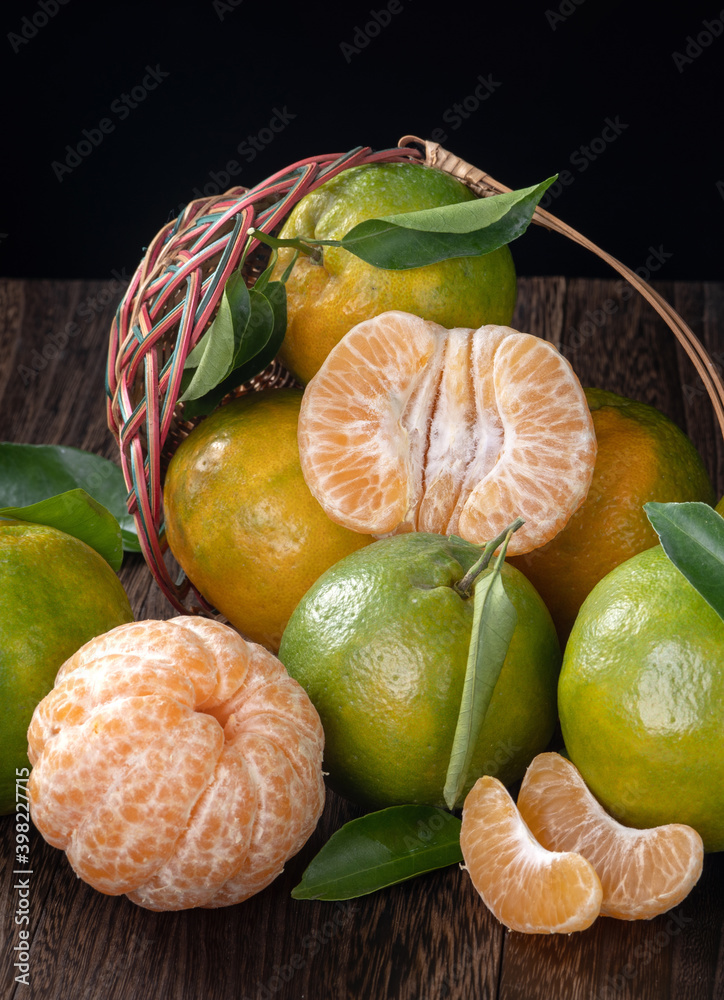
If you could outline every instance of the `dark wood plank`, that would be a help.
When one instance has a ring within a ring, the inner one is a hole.
[[[566,280],[562,277],[544,278],[519,278],[517,303],[512,323],[513,328],[549,340],[560,350],[563,336],[567,286]]]
[[[588,932],[568,937],[535,938],[504,932],[480,901],[465,872],[454,867],[369,897],[338,904],[294,901],[289,894],[313,854],[336,828],[359,811],[331,793],[320,826],[303,850],[269,889],[246,903],[226,910],[155,914],[96,892],[73,876],[63,854],[32,836],[32,992],[15,983],[7,960],[0,979],[2,997],[126,1000],[133,996],[208,998],[212,1000],[391,997],[407,1000],[481,997],[504,1000],[617,998],[724,999],[724,902],[721,897],[723,857],[707,857],[703,880],[680,908],[651,922],[628,924],[602,918]],[[120,290],[113,282],[32,282],[0,282],[0,439],[73,445],[115,458],[115,444],[105,426],[103,382],[107,333]],[[686,388],[695,384],[674,338],[649,307],[616,282],[522,278],[515,324],[559,345],[583,380],[657,404],[691,434],[723,493],[724,449],[705,397]],[[724,360],[723,285],[660,285],[698,334],[719,364]],[[174,612],[156,587],[140,555],[126,558],[121,575],[137,617],[170,617]],[[0,818],[0,876],[3,937],[7,956],[16,938],[12,874],[13,818]]]
[[[677,352],[685,428],[697,445],[713,480],[718,498],[724,494],[724,440],[702,382],[685,351],[679,345]],[[724,313],[724,288],[720,285],[681,282],[676,284],[673,296],[670,300],[679,313],[688,321],[693,331],[704,346],[720,375],[724,372],[724,338],[722,334],[722,317]]]
[[[503,1000],[522,1000],[558,996],[571,1000],[692,1000],[705,1000],[714,997],[713,975],[717,965],[717,955],[711,941],[714,925],[721,927],[721,909],[710,898],[717,872],[707,872],[707,876],[680,906],[650,921],[624,922],[601,917],[588,931],[565,938],[557,936],[528,938],[524,935],[510,933],[506,938],[499,998]],[[720,858],[711,859],[711,867],[719,868]]]
[[[25,298],[24,289],[24,283],[20,281],[5,281],[0,283],[0,356],[4,359],[0,369],[0,400],[9,397],[9,383],[18,379],[15,360],[21,344],[19,333],[22,325]]]
[[[678,372],[675,340],[652,308],[626,285],[597,280],[568,282],[565,327],[561,349],[571,363],[584,385],[597,386],[657,406],[680,424],[682,415],[678,407],[679,392],[671,392],[677,385]]]
[[[104,406],[105,360],[111,319],[122,293],[121,285],[113,279],[107,282],[68,282],[30,281],[23,283],[23,323],[12,353],[2,366],[8,382],[0,401],[0,415],[5,440],[33,443],[63,443],[115,457],[116,449],[105,423]]]

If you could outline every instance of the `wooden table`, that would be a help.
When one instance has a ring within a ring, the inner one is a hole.
[[[186,998],[217,1000],[389,998],[409,1000],[482,997],[503,1000],[581,1000],[623,998],[643,1000],[724,998],[724,855],[708,856],[700,884],[677,909],[652,921],[629,924],[602,917],[588,931],[568,937],[531,937],[504,931],[479,900],[466,874],[454,867],[345,904],[293,901],[289,894],[311,857],[338,826],[358,812],[331,793],[318,831],[281,877],[262,894],[234,908],[157,914],[136,907],[125,898],[103,897],[75,877],[62,854],[35,835],[32,840],[30,989],[14,982],[13,947],[19,941],[13,915],[18,903],[12,872],[13,817],[2,817],[2,996],[86,1000]],[[111,275],[106,282],[7,281],[0,284],[0,440],[67,444],[115,458],[115,445],[105,425],[103,379],[107,333],[123,284]],[[644,302],[627,294],[618,281],[521,279],[516,327],[549,338],[566,353],[584,383],[602,386],[659,406],[694,438],[721,494],[724,490],[724,445],[699,379],[671,334]],[[691,325],[718,364],[724,361],[724,285],[662,282],[656,286]],[[137,617],[169,617],[172,613],[139,556],[127,558],[121,574]]]

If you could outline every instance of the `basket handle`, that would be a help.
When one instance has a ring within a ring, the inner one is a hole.
[[[724,384],[708,353],[691,329],[667,301],[645,281],[629,268],[574,229],[547,211],[536,207],[532,218],[535,223],[547,229],[558,233],[589,250],[605,261],[620,274],[649,302],[671,329],[691,360],[705,387],[713,405],[722,435],[724,437]],[[482,197],[508,192],[512,190],[484,172],[451,153],[436,143],[413,136],[407,135],[400,139],[398,145],[403,148],[412,145],[419,145],[425,150],[425,162],[456,177]]]

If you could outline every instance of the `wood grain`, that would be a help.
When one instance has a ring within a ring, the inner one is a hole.
[[[228,910],[155,914],[96,892],[74,877],[63,855],[32,833],[31,989],[15,983],[11,954],[17,939],[13,913],[18,902],[13,887],[13,817],[0,819],[3,964],[0,987],[4,999],[128,1000],[132,997],[256,1000],[392,998],[396,1000],[593,1000],[724,1000],[724,858],[708,856],[701,882],[677,910],[648,922],[630,924],[603,918],[585,933],[564,937],[529,937],[504,931],[479,900],[465,872],[454,867],[367,897],[339,904],[291,900],[290,893],[310,859],[335,829],[360,812],[331,793],[319,829],[283,874],[265,893]],[[122,289],[113,282],[3,281],[0,290],[0,439],[20,442],[63,443],[115,458],[115,445],[105,425],[104,373],[107,330]],[[720,496],[724,491],[724,446],[709,405],[689,361],[651,309],[617,281],[521,278],[515,326],[551,340],[564,352],[585,384],[597,385],[656,404],[689,433],[701,451]],[[657,286],[699,335],[717,364],[724,365],[724,284],[679,283]],[[174,613],[157,588],[140,556],[127,557],[121,575],[137,617],[169,617]]]

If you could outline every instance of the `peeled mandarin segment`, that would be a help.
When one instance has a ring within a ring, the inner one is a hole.
[[[249,643],[249,670],[245,685],[218,710],[211,712],[224,726],[228,738],[252,722],[257,715],[274,713],[279,719],[291,721],[296,729],[305,734],[307,741],[321,751],[323,746],[318,714],[301,685],[287,674],[286,670],[277,657],[260,645]],[[229,724],[233,716],[233,729]]]
[[[236,874],[244,863],[249,850],[256,813],[256,789],[254,780],[244,759],[232,748],[224,746],[211,781],[202,794],[191,815],[189,824],[177,842],[173,854],[141,888],[128,894],[131,900],[149,909],[164,911],[207,905],[226,882]]]
[[[195,616],[179,616],[169,621],[197,637],[214,657],[217,667],[217,682],[213,690],[207,698],[196,706],[204,711],[222,704],[243,684],[248,668],[248,644],[237,634],[229,631],[228,627],[216,621]]]
[[[703,865],[703,843],[698,833],[686,825],[674,824],[641,830],[626,827],[607,814],[585,784],[581,775],[572,763],[557,753],[544,753],[534,758],[526,773],[518,798],[518,807],[527,824],[541,843],[550,850],[576,851],[588,859],[596,870],[603,888],[602,914],[623,919],[649,919],[672,908],[684,899],[699,879]]]
[[[112,783],[117,770],[133,751],[133,737],[116,705],[110,704],[97,709],[84,724],[62,728],[48,743],[34,764],[28,783],[28,792],[33,822],[46,840],[54,846],[64,850],[68,847],[73,831],[95,807]],[[36,711],[43,705],[42,700]]]
[[[295,791],[303,815],[319,815],[324,805],[324,787],[319,768],[319,755],[317,747],[308,741],[298,742],[295,738],[295,728],[293,723],[272,714],[260,713],[237,725],[236,717],[232,717],[224,732],[231,747],[237,747],[237,742],[242,734],[254,734],[265,738],[289,761],[295,774],[301,779],[301,788]],[[313,828],[302,828],[299,843],[293,842],[288,855],[295,854],[307,840]]]
[[[494,356],[493,376],[496,402],[503,429],[503,443],[499,458],[490,471],[471,492],[460,514],[458,533],[468,540],[481,543],[497,535],[518,514],[527,522],[512,537],[508,547],[509,555],[522,554],[542,545],[560,531],[585,499],[591,482],[596,454],[596,443],[593,423],[583,390],[569,363],[551,344],[530,335],[511,332],[499,345]]]
[[[471,362],[472,330],[454,329],[449,331],[436,395],[437,400],[432,413],[427,437],[421,502],[414,518],[417,530],[441,533],[450,520],[463,484],[467,468],[475,456],[474,436],[475,404]]]
[[[109,700],[134,695],[164,695],[190,707],[195,708],[195,691],[190,679],[170,662],[147,662],[140,656],[128,654],[107,654],[103,659],[102,669],[97,669],[95,661],[87,662],[66,675],[40,704],[32,719],[28,732],[29,754],[32,764],[42,752],[46,743],[65,726],[78,725],[86,721],[93,709]]]
[[[118,764],[113,781],[75,829],[66,852],[70,863],[78,875],[103,893],[120,894],[138,888],[170,857],[179,838],[188,824],[192,809],[211,778],[224,745],[223,732],[215,721],[167,699],[148,697],[139,699],[125,699],[116,703],[129,736],[130,753]]]
[[[247,745],[255,755],[258,750],[265,759],[272,751],[268,744],[290,762],[294,773],[303,778],[302,787],[294,792],[304,815],[319,815],[324,803],[324,785],[320,765],[323,749],[323,736],[318,715],[303,688],[289,676],[277,657],[258,644],[249,643],[249,668],[245,685],[219,709],[211,712],[223,724],[226,741],[237,750],[247,737],[263,737],[262,741],[251,740]],[[288,856],[300,848],[314,829],[300,828],[298,847],[289,850]],[[305,735],[303,740],[292,738],[294,732]],[[279,761],[281,767],[285,767],[284,761]]]
[[[506,789],[498,779],[486,775],[478,780],[466,798],[463,807],[460,843],[465,865],[481,898],[497,918],[510,929],[526,933],[568,933],[588,928],[599,915],[602,897],[601,884],[591,864],[578,853],[551,853],[535,840]]]
[[[56,677],[56,683],[90,659],[96,660],[109,654],[142,654],[147,661],[159,660],[165,663],[184,663],[184,672],[194,685],[197,706],[203,703],[210,695],[217,681],[217,666],[212,654],[189,630],[181,631],[175,623],[160,620],[145,622],[135,622],[120,626],[84,645],[60,669]]]
[[[306,483],[332,520],[354,530],[377,533],[391,532],[404,520],[420,491],[422,461],[427,439],[427,419],[437,383],[439,364],[432,361],[444,350],[445,328],[409,315],[392,311],[358,325],[334,348],[334,362],[322,366],[305,393],[300,413],[299,430],[300,463]]]
[[[169,622],[149,622],[120,627],[88,644],[60,670],[57,687],[37,708],[29,730],[37,759],[28,784],[32,818],[47,841],[65,850],[76,872],[97,889],[110,894],[127,893],[134,902],[153,910],[226,905],[241,901],[271,882],[314,830],[325,800],[321,767],[324,739],[319,717],[301,686],[289,676],[278,659],[262,647],[245,641],[230,627],[189,616]],[[174,658],[173,666],[164,660],[166,639]],[[148,627],[149,642],[144,641],[144,625]]]
[[[253,698],[257,691],[272,682],[286,679],[291,680],[284,667],[275,655],[261,645],[246,641],[246,668],[243,685],[239,686],[221,705],[205,708],[206,712],[214,716],[224,727],[231,715],[238,713],[246,702]]]
[[[542,545],[559,532],[587,496],[597,451],[593,423],[584,393],[569,363],[547,341],[500,326],[448,330],[402,312],[389,312],[353,327],[331,352],[305,392],[299,423],[300,458],[305,481],[330,518],[354,530],[380,535],[412,530],[457,534],[479,544],[495,536],[518,515],[527,522],[510,540],[509,554],[522,554]]]
[[[496,398],[494,380],[488,376],[493,370],[495,353],[500,344],[512,332],[506,327],[488,326],[471,334],[469,362],[470,366],[469,377],[473,392],[473,409],[471,427],[472,441],[462,483],[451,514],[444,527],[438,529],[438,533],[452,534],[457,532],[461,512],[473,489],[482,481],[498,460],[503,444],[503,426],[498,409]]]
[[[223,885],[211,901],[211,906],[228,905],[239,902],[264,888],[281,873],[284,864],[306,831],[305,841],[312,831],[307,829],[301,792],[301,782],[285,755],[268,739],[253,733],[240,733],[231,745],[244,759],[252,772],[257,792],[256,816],[249,851],[239,871]]]

